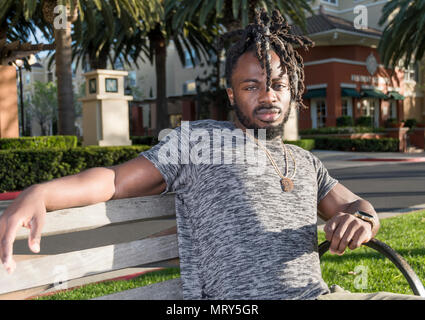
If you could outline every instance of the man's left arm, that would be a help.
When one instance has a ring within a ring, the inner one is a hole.
[[[326,222],[324,229],[327,239],[331,244],[329,249],[331,253],[342,255],[347,247],[353,250],[372,239],[377,233],[380,226],[379,219],[372,205],[367,201],[354,194],[348,189],[338,182],[318,204],[319,216],[323,218]],[[361,211],[373,217],[374,223],[363,220],[353,215],[356,211]]]

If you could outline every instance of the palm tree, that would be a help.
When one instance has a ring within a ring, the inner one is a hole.
[[[404,61],[404,67],[406,68],[413,62],[419,61],[424,57],[425,49],[425,17],[423,13],[425,12],[425,0],[391,0],[383,7],[382,14],[379,23],[381,25],[387,24],[383,32],[378,48],[383,65],[395,67],[402,58]]]
[[[157,89],[156,95],[157,105],[157,120],[156,127],[158,132],[163,129],[169,127],[166,88],[166,50],[169,43],[173,41],[182,64],[185,60],[185,51],[189,52],[193,63],[195,66],[195,58],[192,52],[198,57],[208,58],[212,42],[217,33],[215,27],[201,28],[197,21],[185,21],[181,28],[174,30],[171,25],[171,20],[178,7],[179,1],[171,0],[165,0],[146,8],[146,17],[141,19],[139,25],[132,23],[131,19],[125,19],[123,12],[118,20],[116,8],[107,14],[99,10],[90,2],[84,4],[82,10],[91,17],[74,23],[73,44],[73,54],[77,64],[81,61],[83,65],[89,64],[92,69],[101,68],[106,68],[108,60],[113,66],[117,60],[128,64],[137,66],[138,60],[146,58],[155,65]],[[106,24],[107,19],[114,22]]]
[[[298,25],[305,31],[306,13],[314,14],[307,0],[295,0],[291,1],[279,0],[217,0],[213,1],[197,0],[180,0],[178,9],[173,16],[172,25],[173,29],[179,29],[184,22],[191,19],[198,19],[199,25],[204,25],[207,19],[211,19],[211,16],[217,19],[216,22],[218,26],[222,26],[225,28],[218,28],[221,34],[225,31],[233,31],[246,26],[249,22],[254,20],[255,14],[255,9],[259,7],[264,7],[270,12],[274,9],[278,9],[283,15],[292,20],[293,23]],[[199,81],[212,84],[208,78],[213,78],[215,81],[207,95],[211,98],[206,99],[224,106],[226,100],[222,100],[224,89],[221,85],[221,61],[217,58],[214,63],[213,74],[206,78]],[[213,50],[216,57],[220,56],[223,45],[225,48],[229,45],[228,41],[221,43],[217,38]]]
[[[55,50],[56,69],[56,73],[58,81],[58,103],[59,109],[58,116],[59,120],[58,127],[59,134],[75,134],[75,115],[73,99],[72,72],[71,66],[72,60],[72,49],[71,24],[78,20],[82,21],[86,19],[90,25],[95,26],[95,21],[89,21],[91,15],[82,9],[86,8],[85,4],[91,3],[107,17],[104,22],[111,30],[114,19],[111,13],[114,8],[119,19],[125,11],[125,18],[135,25],[140,25],[139,18],[149,22],[152,18],[159,18],[154,14],[148,15],[147,12],[157,7],[158,0],[147,0],[143,1],[133,0],[120,1],[110,0],[94,0],[90,1],[80,0],[7,0],[2,6],[0,10],[0,27],[4,25],[5,17],[9,17],[9,19],[16,26],[34,23],[35,25],[39,26],[49,40],[55,39],[56,51]],[[53,24],[55,17],[54,8],[58,5],[65,5],[67,10],[66,28],[55,28]],[[42,15],[46,23],[40,19],[40,11]],[[15,29],[19,32],[19,28]]]
[[[199,14],[199,22],[202,26],[210,14],[214,14],[217,18],[221,18],[221,22],[224,24],[228,31],[234,30],[247,25],[249,21],[253,21],[256,7],[264,7],[270,12],[274,9],[278,9],[282,15],[289,17],[296,25],[305,26],[306,12],[313,13],[313,12],[307,0],[294,0],[290,1],[280,0],[217,0],[213,1],[197,0],[180,0],[179,9],[173,18],[173,28],[179,27],[184,21],[192,19],[194,15]]]
[[[166,91],[166,51],[170,41],[173,41],[179,56],[181,62],[184,63],[185,59],[185,52],[188,52],[193,64],[196,65],[195,57],[208,59],[214,38],[217,34],[217,30],[214,26],[215,24],[209,19],[207,26],[201,26],[198,21],[198,16],[194,14],[193,18],[183,21],[179,28],[173,28],[172,20],[179,8],[181,1],[177,0],[161,0],[163,10],[163,18],[158,22],[153,24],[147,34],[148,41],[147,44],[148,57],[151,63],[155,63],[156,77],[156,86],[157,90],[156,94],[157,118],[156,128],[158,132],[163,129],[169,127],[168,109]],[[196,56],[191,53],[194,52]]]

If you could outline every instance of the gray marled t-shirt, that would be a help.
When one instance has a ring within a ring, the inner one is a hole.
[[[230,137],[236,128],[232,122],[201,120],[183,124],[172,132],[158,144],[142,154],[156,166],[163,176],[167,185],[165,192],[175,192],[179,250],[184,299],[313,299],[329,291],[321,276],[319,256],[317,250],[317,203],[338,183],[329,174],[318,158],[309,152],[293,145],[286,145],[293,155],[296,165],[296,174],[293,179],[294,187],[293,192],[283,192],[280,185],[280,178],[263,151],[250,139],[236,135],[232,140],[218,139],[220,132]],[[267,147],[283,174],[285,174],[285,161],[280,140],[267,141]],[[288,153],[289,171],[287,175],[292,176],[294,169],[294,161]]]

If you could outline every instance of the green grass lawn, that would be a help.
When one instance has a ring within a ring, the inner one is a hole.
[[[342,256],[332,255],[328,252],[321,259],[322,276],[328,285],[336,284],[352,292],[371,292],[384,291],[398,293],[413,294],[406,280],[399,270],[386,258],[379,253],[367,247],[363,247],[352,251],[348,249]],[[381,220],[381,228],[376,238],[388,244],[406,259],[424,284],[425,280],[425,210],[418,212],[392,218]],[[131,280],[111,281],[93,284],[47,296],[36,298],[45,300],[72,299],[88,299],[170,279],[180,277],[179,268],[171,268],[145,274]],[[325,240],[324,233],[319,231],[319,243]]]
[[[402,274],[389,259],[374,250],[364,246],[353,251],[348,250],[341,256],[333,255],[328,252],[322,256],[321,261],[322,276],[328,285],[337,284],[347,290],[354,292],[372,292],[383,291],[407,294],[413,294],[406,280]],[[425,211],[418,212],[396,217],[381,220],[381,228],[376,238],[384,242],[390,246],[405,258],[423,283],[425,283]],[[325,239],[323,232],[319,232],[319,243]]]

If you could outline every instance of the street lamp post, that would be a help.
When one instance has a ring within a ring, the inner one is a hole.
[[[24,136],[25,134],[25,127],[24,110],[23,91],[22,71],[22,67],[24,63],[23,60],[19,59],[18,58],[15,62],[15,64],[18,68],[19,80],[20,96],[21,114],[21,127],[22,131],[21,132],[21,136]]]

